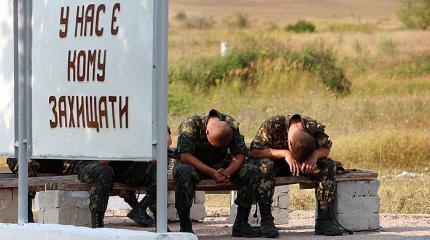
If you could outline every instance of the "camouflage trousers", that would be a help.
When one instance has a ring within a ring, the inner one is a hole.
[[[256,198],[258,202],[267,203],[272,204],[275,186],[275,176],[291,176],[292,174],[287,163],[283,160],[275,160],[265,158],[254,161],[260,170],[260,181]],[[337,162],[329,158],[317,160],[317,171],[313,174],[307,174],[303,175],[310,178],[318,184],[315,190],[316,198],[322,208],[326,207],[334,202],[336,186],[335,178]]]
[[[114,182],[119,182],[138,187],[145,187],[147,194],[146,200],[152,213],[156,211],[156,165],[146,162],[121,162],[122,167],[117,167],[119,164],[113,164],[113,166],[106,166],[102,165],[97,161],[81,161],[76,168],[79,180],[85,183],[91,184],[90,195],[90,210],[98,212],[106,212],[109,196],[109,195],[112,190]],[[121,194],[120,195],[132,208],[137,207],[141,208],[143,201],[139,202],[138,203],[133,191],[128,191]]]
[[[173,176],[176,182],[175,191],[175,206],[179,214],[182,213],[189,213],[195,194],[195,187],[198,182],[203,179],[210,179],[212,178],[199,172],[191,165],[178,162],[173,171]],[[239,187],[235,203],[239,206],[246,207],[250,207],[254,201],[254,195],[257,189],[258,177],[258,169],[255,165],[246,163],[239,168],[230,178],[231,182],[235,183]],[[215,169],[225,168],[229,165],[229,160],[222,163],[209,166]]]

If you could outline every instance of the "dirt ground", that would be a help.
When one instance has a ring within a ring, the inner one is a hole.
[[[345,235],[341,237],[335,237],[338,239],[358,239],[363,240],[378,239],[430,239],[430,215],[385,214],[381,214],[380,219],[381,230],[373,232],[357,232],[352,235]],[[308,239],[331,239],[331,237],[317,236],[313,235],[314,219],[314,213],[310,211],[295,211],[290,214],[290,222],[286,225],[279,225],[280,233],[280,239],[293,239],[297,240]],[[197,236],[201,239],[244,239],[242,238],[232,238],[230,234],[231,229],[231,225],[224,216],[219,218],[207,218],[203,223],[194,223],[193,227]],[[153,228],[142,228],[137,226],[130,220],[124,217],[109,217],[105,219],[106,227],[115,228],[125,228],[135,230],[155,231]],[[172,231],[179,231],[179,223],[169,223],[169,226]]]

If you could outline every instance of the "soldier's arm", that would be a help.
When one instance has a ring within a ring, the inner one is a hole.
[[[192,154],[190,153],[181,153],[180,155],[180,159],[182,163],[188,164],[192,166],[198,171],[204,173],[204,174],[212,177],[217,183],[222,182],[226,179],[222,176],[214,169],[208,166],[201,161]]]
[[[263,149],[251,149],[251,155],[253,159],[259,159],[264,158],[277,159],[281,160],[285,158],[287,155],[287,149],[277,149],[269,148],[265,148]]]
[[[287,155],[287,149],[277,149],[271,148],[273,140],[272,137],[272,132],[274,131],[272,128],[272,118],[268,118],[262,123],[255,136],[251,144],[251,157],[255,159],[267,158],[274,159],[278,159],[283,160]]]
[[[246,159],[245,155],[241,154],[239,154],[234,156],[233,155],[231,163],[229,165],[226,169],[227,174],[230,176],[233,174],[244,164]]]

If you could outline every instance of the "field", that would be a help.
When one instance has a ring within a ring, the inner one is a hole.
[[[361,168],[375,170],[382,176],[396,175],[404,171],[424,174],[420,179],[387,178],[381,179],[382,211],[397,213],[430,213],[430,209],[421,206],[424,199],[421,195],[428,196],[430,180],[426,173],[430,172],[430,31],[405,29],[396,17],[396,0],[375,1],[329,0],[320,1],[262,0],[211,1],[207,0],[171,0],[169,54],[169,122],[175,136],[180,122],[190,114],[205,112],[212,107],[235,116],[248,143],[252,140],[257,128],[266,117],[280,113],[299,112],[317,119],[326,125],[326,131],[331,137],[334,143],[331,156],[350,168]],[[315,33],[286,32],[283,27],[302,19],[315,24]],[[228,42],[230,51],[226,57],[220,57],[220,45],[223,41]],[[300,209],[313,209],[312,203],[300,200],[294,206]],[[299,198],[310,198],[311,194],[304,191],[292,191]],[[415,192],[413,186],[418,184],[421,190]],[[417,200],[404,201],[409,198]]]
[[[180,122],[192,114],[200,114],[214,108],[234,116],[240,123],[240,127],[247,143],[251,142],[258,127],[265,118],[276,114],[298,112],[321,121],[334,143],[331,156],[349,168],[371,169],[382,175],[380,193],[382,204],[381,211],[392,213],[430,213],[428,198],[430,188],[430,30],[406,30],[396,17],[396,0],[362,1],[342,0],[170,0],[169,60],[169,124],[175,137]],[[296,209],[310,210],[314,209],[312,192],[292,188],[292,206]],[[315,25],[315,31],[311,33],[297,33],[285,30],[286,25],[294,23],[299,20],[305,20]],[[405,171],[422,174],[414,178],[391,178]],[[229,42],[229,53],[224,57],[220,56],[220,42]],[[209,195],[209,203],[228,202],[228,198]],[[5,165],[0,158],[0,168]]]

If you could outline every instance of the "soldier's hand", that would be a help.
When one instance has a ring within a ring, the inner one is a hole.
[[[227,184],[230,182],[230,174],[223,168],[221,168],[216,171],[224,177],[224,183]]]
[[[220,184],[224,184],[225,180],[225,177],[218,172],[219,171],[214,171],[212,175],[212,177],[215,182],[215,183]]]
[[[110,163],[110,161],[108,160],[100,160],[99,163],[104,166],[108,166]]]
[[[316,169],[317,164],[317,158],[315,154],[312,154],[306,161],[302,163],[301,167],[301,171],[308,174],[314,173]]]
[[[289,166],[290,170],[291,171],[293,176],[299,176],[300,170],[300,165],[297,160],[292,157],[290,153],[289,152],[285,158],[286,161]]]

